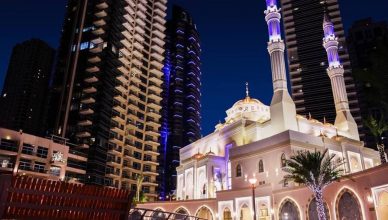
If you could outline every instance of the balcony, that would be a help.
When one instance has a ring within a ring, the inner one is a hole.
[[[98,82],[98,78],[94,76],[90,77],[89,77],[85,79],[84,78],[84,82],[91,83]]]
[[[143,54],[141,53],[137,50],[133,50],[133,53],[138,59],[142,59],[143,58]]]
[[[82,138],[86,137],[90,137],[92,135],[90,133],[86,131],[81,131],[83,132],[78,132],[76,135],[77,137]]]
[[[120,57],[119,60],[120,60],[122,64],[127,66],[130,65],[130,61],[124,56]]]
[[[125,115],[126,111],[123,107],[119,105],[116,105],[112,108],[115,110],[121,113],[124,113]]]
[[[113,120],[119,123],[120,124],[125,124],[125,117],[121,116],[115,116],[111,118],[113,119],[111,120]]]
[[[140,60],[135,57],[132,57],[132,63],[136,65],[137,66],[142,66],[143,64]]]
[[[167,8],[164,4],[160,2],[156,2],[155,5],[156,6],[158,6],[156,7],[163,11],[166,11]]]
[[[84,143],[85,144],[80,144],[79,147],[83,149],[88,149],[90,146],[89,145]]]
[[[154,45],[150,47],[152,48],[152,49],[160,53],[161,54],[165,53],[164,52],[164,49],[157,45]]]
[[[145,33],[144,29],[138,26],[135,27],[136,32],[137,32],[142,35]]]
[[[95,103],[95,99],[91,97],[87,98],[85,98],[81,100],[81,103],[86,104],[88,104]]]
[[[165,18],[167,14],[163,11],[158,8],[154,10],[155,13],[160,15],[163,19],[164,16]]]
[[[125,104],[127,101],[128,100],[121,95],[117,95],[113,97],[115,98],[114,99],[121,103]]]
[[[90,58],[89,57],[88,62],[93,63],[97,63],[101,61],[100,57],[96,56],[94,56]]]
[[[149,89],[158,93],[161,93],[162,92],[162,88],[159,86],[153,85],[149,85],[148,89],[149,87]]]
[[[104,19],[100,19],[92,23],[95,24],[93,25],[100,27],[105,25],[106,23]]]
[[[102,38],[101,37],[97,37],[99,38],[96,38],[90,41],[95,45],[100,45],[104,42]]]
[[[96,5],[97,8],[100,9],[105,9],[109,7],[107,3],[106,2],[102,2],[102,3]]]
[[[109,153],[119,156],[121,156],[122,152],[122,147],[114,146],[110,146],[108,152]]]
[[[122,25],[129,31],[132,31],[133,29],[132,25],[128,22],[126,22]]]
[[[88,108],[86,109],[84,109],[80,110],[80,114],[83,115],[89,115],[94,113],[94,111],[92,109]]]
[[[123,31],[122,33],[127,40],[131,40],[133,36],[132,35],[128,30]]]
[[[135,11],[131,8],[133,7],[127,6],[124,8],[129,14],[135,14]]]
[[[82,120],[84,121],[79,121],[78,124],[80,126],[88,126],[92,125],[92,121],[88,120]]]
[[[121,75],[119,76],[117,76],[116,79],[121,82],[125,85],[129,84],[128,83],[128,80],[124,77],[126,76]],[[120,67],[117,69],[122,70],[124,70]],[[130,72],[124,68],[128,73]]]
[[[95,73],[100,71],[99,67],[95,66],[93,66],[86,69],[86,71],[90,73]]]
[[[108,16],[107,15],[106,11],[104,10],[102,10],[96,13],[95,14],[96,17],[101,18]]]
[[[140,34],[136,33],[134,37],[135,37],[135,39],[139,42],[143,42],[144,40],[144,39]]]
[[[151,66],[152,65],[160,69],[164,68],[163,67],[163,64],[162,63],[155,60],[152,60],[151,62]]]
[[[120,134],[121,135],[125,135],[125,131],[121,128],[118,126],[112,126],[111,129],[113,131],[116,133]]]
[[[115,87],[116,90],[124,94],[128,93],[128,89],[127,89],[123,86],[121,85],[119,85]]]
[[[154,93],[151,93],[147,96],[149,96],[149,98],[153,99],[159,102],[162,100],[162,99],[163,98],[158,95]]]
[[[162,47],[164,46],[165,42],[160,38],[157,36],[153,35],[152,37],[152,41],[156,43],[158,45]]]
[[[137,24],[143,27],[145,26],[145,23],[142,19],[138,18],[137,17],[136,22]]]
[[[118,145],[123,145],[123,138],[113,137],[112,137],[108,140],[112,143]]]
[[[103,35],[105,32],[106,31],[102,28],[98,28],[94,30],[93,29],[92,33],[97,36],[99,35]]]
[[[92,48],[89,49],[90,52],[94,53],[98,53],[102,52],[103,49],[103,45],[101,43],[100,45],[96,45]]]
[[[131,44],[127,39],[124,39],[120,41],[126,48],[131,48],[132,45]]]
[[[164,57],[159,54],[160,53],[154,52],[150,54],[152,55],[151,56],[155,58],[162,63],[164,59]]]
[[[162,32],[164,32],[166,28],[161,24],[157,23],[154,23],[154,27],[155,27],[161,31]]]
[[[148,131],[147,129],[145,133],[152,136],[159,136],[160,134],[158,132],[151,129],[148,129]]]
[[[160,85],[164,82],[155,76],[154,75],[150,75],[152,76],[148,79],[153,82],[158,86],[162,86]]]
[[[155,14],[154,16],[154,20],[155,20],[161,24],[164,25],[166,22],[166,20],[161,17],[160,16]]]
[[[125,15],[124,16],[124,17],[126,20],[127,21],[131,24],[135,23],[134,22],[134,20],[132,16],[128,14],[127,14]]]
[[[137,50],[142,51],[144,48],[144,46],[137,41],[135,41],[134,44],[134,46]]]
[[[97,90],[95,87],[91,86],[92,87],[88,87],[84,89],[83,88],[83,92],[87,94],[95,93]]]

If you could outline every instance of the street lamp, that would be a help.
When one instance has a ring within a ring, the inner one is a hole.
[[[254,215],[253,220],[256,220],[256,213],[255,198],[255,191],[257,179],[254,177],[252,178],[251,178],[248,180],[251,185],[252,191],[252,199],[253,209],[253,213]]]

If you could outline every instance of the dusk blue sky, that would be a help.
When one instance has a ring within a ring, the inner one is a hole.
[[[245,82],[249,81],[251,96],[257,98],[266,104],[270,103],[272,92],[271,77],[268,54],[266,49],[267,31],[263,13],[265,6],[265,0],[169,0],[169,6],[173,3],[179,4],[188,10],[194,18],[201,36],[203,54],[202,55],[202,133],[205,135],[213,131],[216,123],[225,118],[225,110],[232,106],[234,102],[244,97],[245,93]],[[15,44],[31,38],[39,38],[49,43],[52,47],[57,48],[59,41],[66,0],[1,0],[0,15],[0,89],[2,86],[12,49]],[[388,0],[365,1],[356,0],[340,0],[341,12],[346,31],[356,19],[372,17],[376,20],[388,20]]]

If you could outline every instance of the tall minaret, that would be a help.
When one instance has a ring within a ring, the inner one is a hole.
[[[357,125],[349,109],[349,105],[346,88],[344,80],[344,69],[340,62],[338,51],[338,47],[339,43],[334,31],[334,26],[325,11],[323,25],[324,34],[323,45],[327,52],[329,67],[327,68],[327,72],[330,78],[331,82],[336,111],[335,125],[341,135],[357,140],[359,140],[359,135]]]
[[[265,11],[265,19],[267,23],[269,35],[268,50],[271,60],[272,77],[274,94],[272,99],[270,108],[271,116],[271,124],[273,129],[277,132],[281,132],[287,130],[297,130],[296,111],[295,104],[291,98],[288,91],[287,84],[285,60],[284,55],[285,46],[281,37],[280,24],[281,15],[277,5],[277,0],[266,0],[267,8]]]

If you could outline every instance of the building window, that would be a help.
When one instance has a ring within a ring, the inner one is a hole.
[[[22,170],[31,170],[31,161],[29,160],[21,159],[19,165],[19,169]]]
[[[236,177],[241,177],[242,175],[242,168],[240,164],[238,164],[236,168]]]
[[[260,160],[258,165],[258,169],[259,173],[263,173],[264,171],[264,169],[263,160]]]
[[[61,168],[56,166],[52,166],[50,169],[50,174],[53,176],[60,176]]]
[[[24,154],[33,155],[34,147],[32,145],[28,144],[24,144],[22,149],[22,153]]]
[[[281,165],[282,169],[284,167],[286,167],[286,157],[284,153],[281,155]]]
[[[37,151],[36,156],[42,158],[47,158],[48,150],[49,149],[39,146],[38,147]]]
[[[45,169],[44,171],[45,168],[45,164],[44,163],[36,162],[35,161],[34,170],[35,171],[40,173],[44,173]]]

